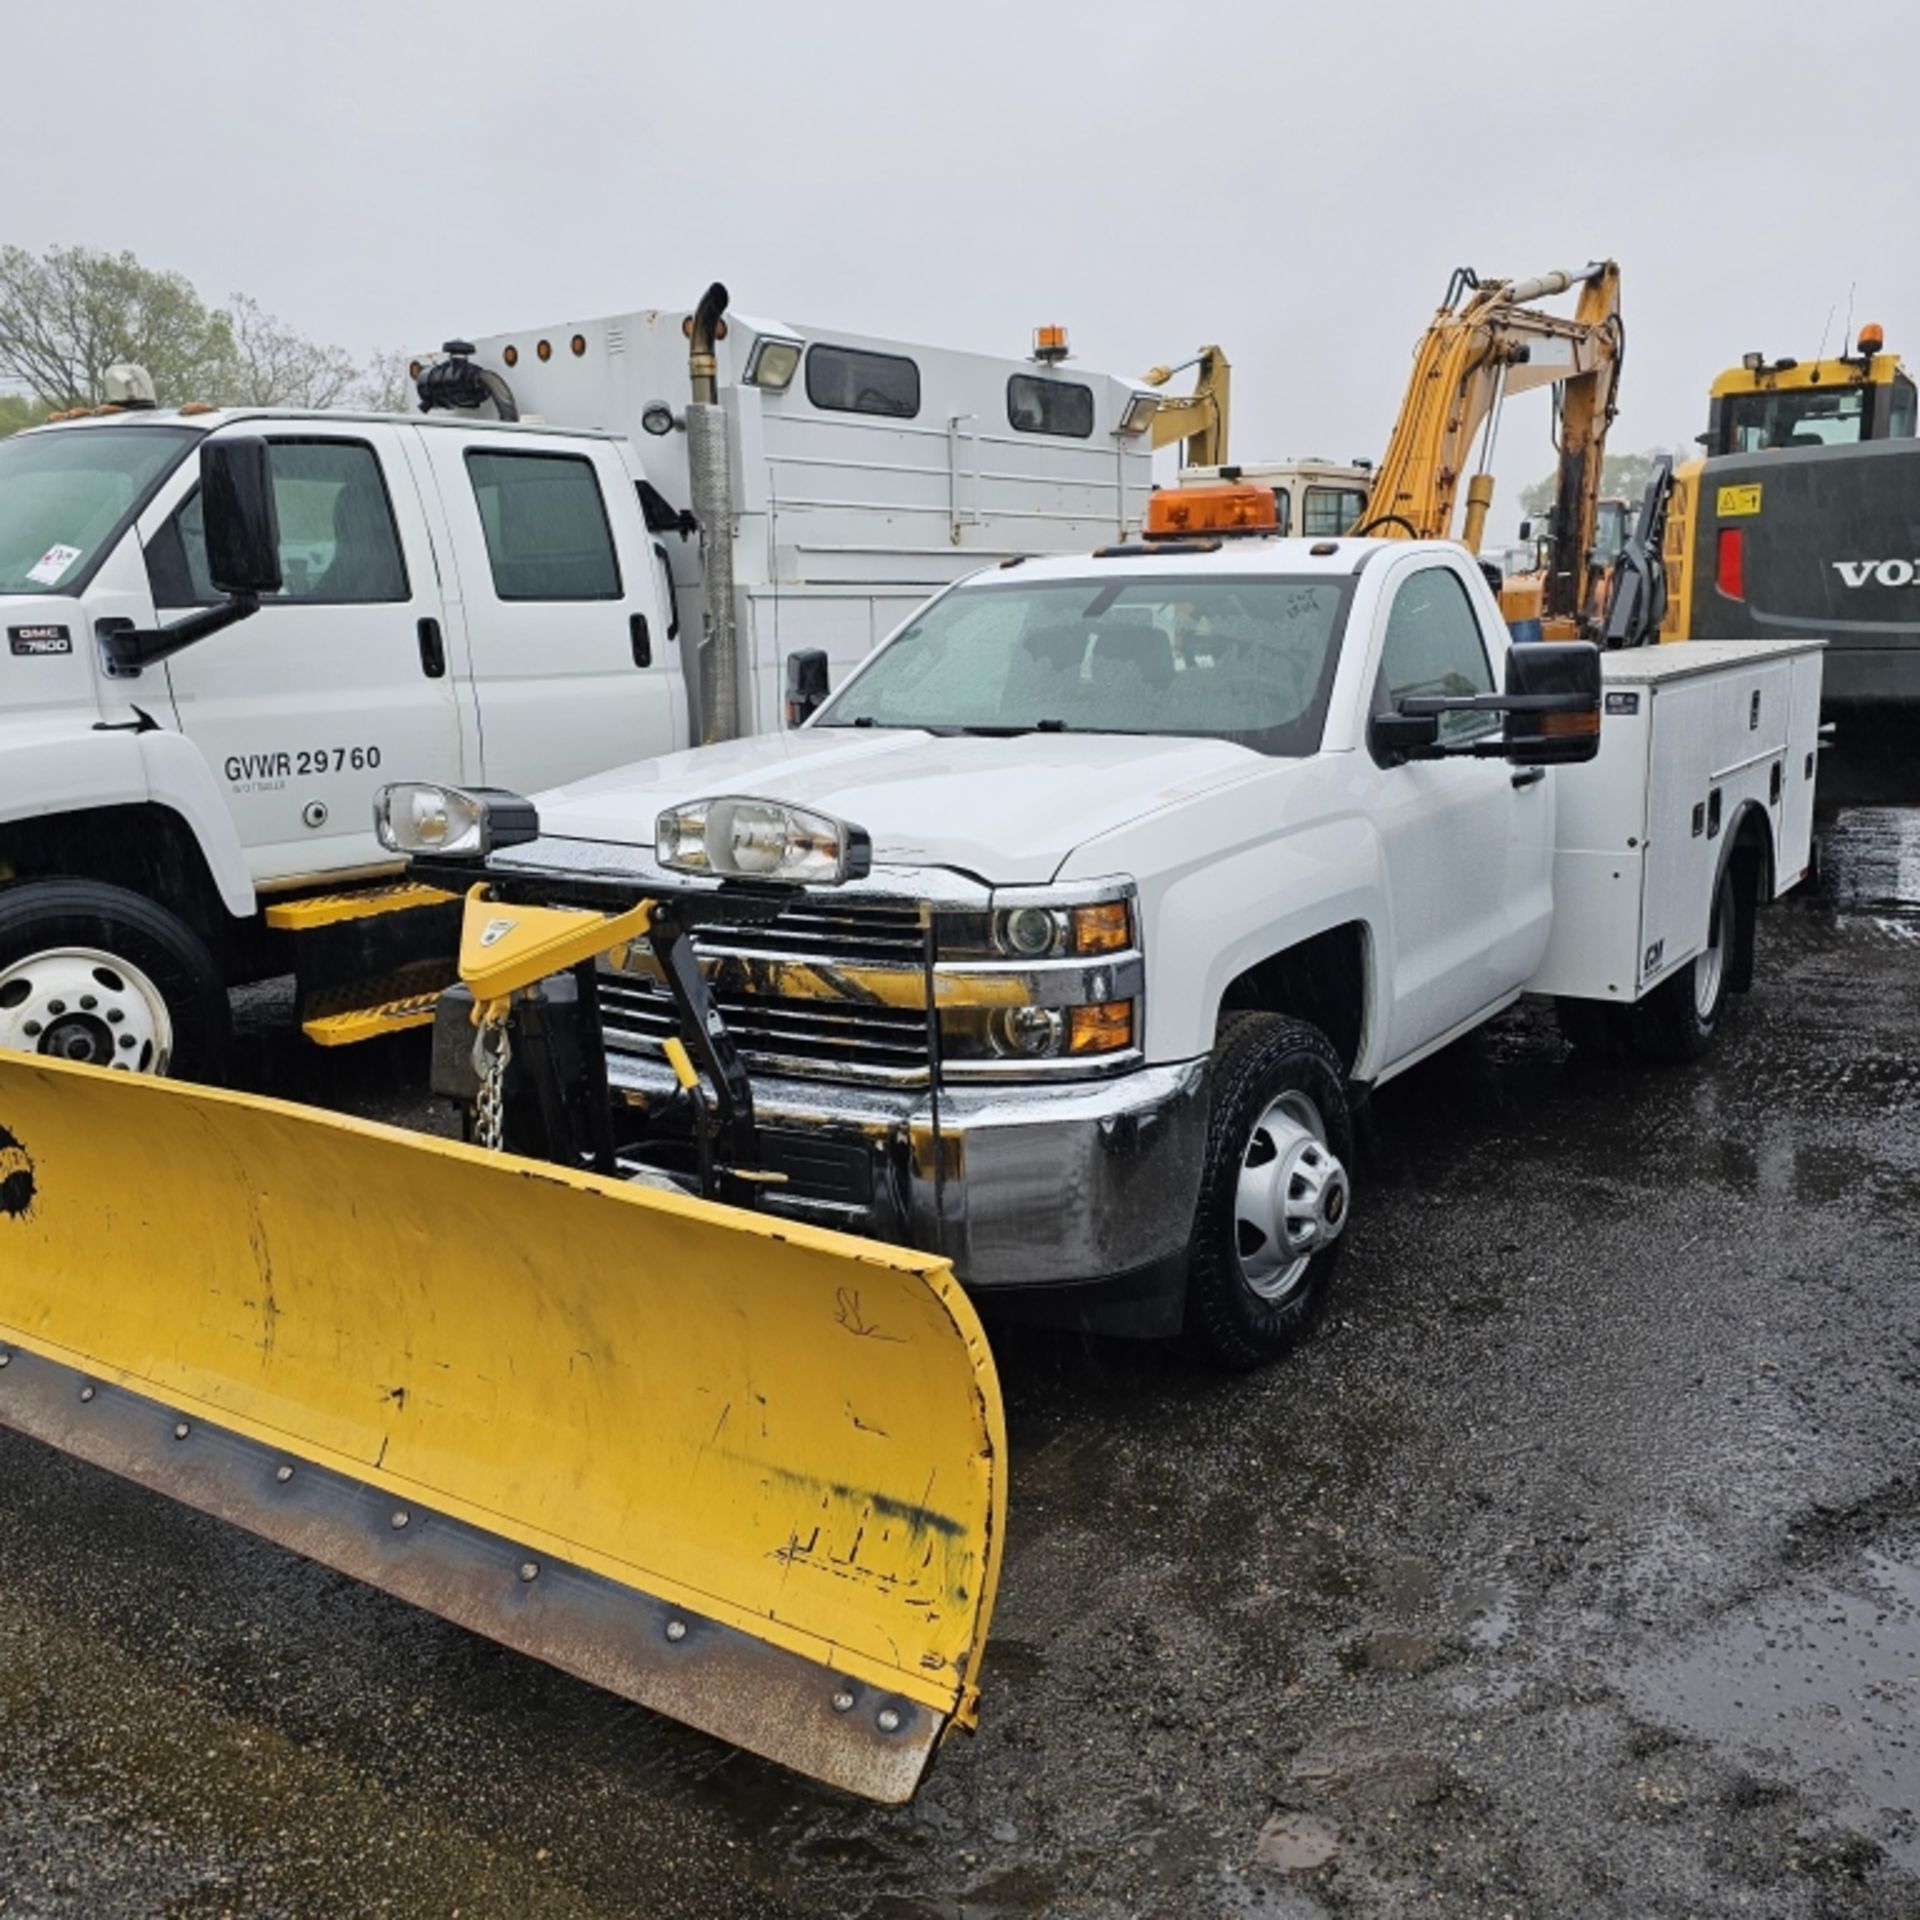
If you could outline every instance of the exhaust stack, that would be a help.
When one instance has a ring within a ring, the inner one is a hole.
[[[690,400],[686,415],[692,508],[699,525],[705,587],[703,626],[698,662],[697,706],[701,743],[709,744],[741,737],[743,709],[734,589],[733,526],[728,435],[724,408],[718,403],[716,349],[729,296],[725,285],[716,282],[709,287],[688,323]]]

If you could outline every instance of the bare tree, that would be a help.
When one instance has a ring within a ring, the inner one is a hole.
[[[264,311],[254,299],[235,293],[226,312],[232,343],[231,365],[217,392],[206,396],[231,404],[322,409],[339,404],[360,377],[360,371],[343,349],[313,342]]]
[[[355,404],[373,411],[404,413],[412,410],[414,389],[410,355],[402,349],[377,351],[361,370],[358,382],[350,396]]]
[[[230,365],[234,345],[228,316],[208,310],[184,276],[144,268],[128,252],[114,255],[81,248],[53,248],[39,257],[16,247],[0,248],[0,371],[52,408],[100,403],[106,370],[117,361],[135,359],[148,367],[163,402],[209,397]]]

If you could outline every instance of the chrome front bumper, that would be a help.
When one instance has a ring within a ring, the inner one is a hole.
[[[796,1169],[788,1184],[764,1189],[763,1210],[945,1255],[966,1284],[982,1290],[1095,1281],[1177,1261],[1189,1240],[1207,1127],[1207,1062],[1203,1059],[1072,1083],[896,1089],[753,1075],[755,1118],[775,1163]],[[662,1063],[615,1054],[607,1061],[614,1098],[644,1111],[661,1109],[677,1095],[672,1072]],[[808,1195],[803,1169],[807,1145],[838,1150],[843,1166],[857,1160],[851,1196]],[[644,1144],[632,1164],[648,1164]]]

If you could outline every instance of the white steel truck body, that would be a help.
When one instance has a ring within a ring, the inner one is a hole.
[[[503,904],[674,902],[751,1085],[763,1208],[945,1253],[981,1300],[1092,1326],[1195,1334],[1224,1360],[1251,1362],[1292,1336],[1325,1285],[1348,1213],[1349,1102],[1531,992],[1555,994],[1580,1039],[1636,1038],[1655,1056],[1689,1058],[1710,1040],[1727,994],[1750,980],[1755,908],[1800,881],[1808,865],[1821,657],[1816,643],[1651,649],[1602,661],[1584,645],[1514,647],[1478,564],[1456,544],[1249,538],[1141,544],[984,572],[932,601],[798,731],[661,758],[538,797],[538,838],[474,860],[429,863],[442,886],[485,873]],[[569,1058],[606,1061],[587,1103],[611,1101],[618,1165],[688,1178],[694,1110],[668,1058],[676,1012],[658,968],[638,946],[598,968],[593,1042]],[[790,886],[758,925],[722,910],[778,848],[812,845],[825,820],[872,863],[840,884]],[[468,1091],[466,1009],[443,1006],[436,1083]],[[521,1145],[562,1158],[578,1149],[533,1118],[523,1100]]]
[[[431,1017],[431,997],[366,984],[426,948],[450,954],[450,931],[428,896],[387,888],[398,866],[373,840],[370,797],[393,774],[532,790],[739,730],[780,725],[779,688],[793,655],[851,665],[933,587],[1002,554],[1084,547],[1137,521],[1150,484],[1143,432],[1154,402],[1133,384],[1056,366],[721,318],[721,289],[702,311],[716,329],[702,518],[690,512],[688,314],[652,312],[534,332],[420,367],[433,410],[410,416],[190,408],[68,419],[0,444],[0,1045],[138,1069],[217,1073],[229,982],[299,969],[314,1038],[352,1039]],[[263,441],[278,563],[243,609],[208,573],[203,456]],[[712,686],[714,624],[725,610],[726,723]],[[734,585],[707,594],[716,551]]]

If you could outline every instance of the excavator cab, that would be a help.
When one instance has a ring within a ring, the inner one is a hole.
[[[1854,355],[1804,362],[1788,357],[1771,360],[1755,351],[1716,378],[1711,389],[1708,429],[1701,442],[1710,456],[1746,454],[1790,448],[1832,447],[1915,437],[1920,401],[1913,378],[1903,370],[1899,356],[1885,352],[1883,329],[1871,324],[1861,330]]]

